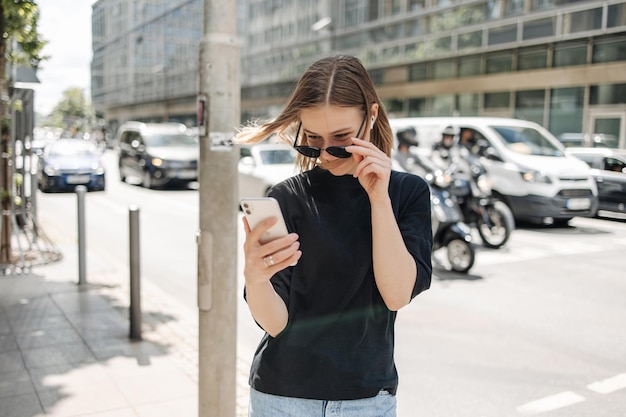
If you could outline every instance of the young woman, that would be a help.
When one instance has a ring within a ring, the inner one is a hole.
[[[300,151],[297,163],[302,173],[274,186],[269,194],[278,200],[290,232],[288,236],[263,244],[258,241],[263,233],[274,224],[275,218],[268,219],[251,230],[245,219],[245,296],[253,318],[266,332],[255,354],[249,381],[251,386],[249,412],[250,417],[327,416],[391,417],[396,415],[396,394],[398,379],[393,354],[395,313],[430,285],[432,241],[429,188],[419,176],[391,171],[391,153],[393,139],[387,116],[368,73],[358,59],[350,56],[334,56],[316,61],[304,72],[284,110],[272,121],[262,125],[245,127],[237,135],[237,142],[259,142],[274,133]]]

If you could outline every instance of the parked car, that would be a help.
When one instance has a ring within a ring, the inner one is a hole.
[[[626,150],[621,151],[604,148],[568,148],[567,152],[581,159],[587,163],[591,168],[591,172],[597,183],[599,202],[598,210],[603,210],[622,213],[626,213]]]
[[[117,130],[116,141],[119,147],[118,156],[118,163],[120,179],[124,182],[131,178],[138,179],[145,188],[152,188],[179,183],[188,183],[198,180],[198,164],[199,152],[198,137],[188,130],[185,125],[178,123],[154,123],[126,122]]]
[[[244,145],[240,146],[240,158],[238,166],[238,172],[239,194],[240,198],[245,197],[262,197],[267,195],[267,193],[272,186],[285,179],[292,176],[296,173],[295,164],[297,152],[290,145],[278,143],[274,144],[270,143],[262,143],[253,145]]]
[[[457,132],[468,129],[473,132],[478,153],[492,183],[492,193],[509,206],[516,220],[544,224],[563,224],[576,216],[590,217],[596,214],[598,201],[597,187],[588,167],[578,159],[565,153],[565,149],[551,133],[537,123],[518,119],[479,117],[417,117],[409,118],[389,119],[395,134],[398,129],[412,127],[416,130],[420,148],[428,149],[441,138],[442,131],[449,125]]]
[[[66,191],[73,192],[78,185],[85,185],[89,191],[105,190],[105,169],[101,159],[101,153],[91,142],[80,139],[57,139],[46,146],[39,160],[38,173],[38,188],[43,192]]]
[[[566,147],[592,147],[611,148],[615,148],[619,145],[616,137],[612,135],[598,134],[570,133],[563,133],[558,136],[559,141]]]

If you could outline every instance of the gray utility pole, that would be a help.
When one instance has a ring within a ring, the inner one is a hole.
[[[231,137],[240,121],[239,49],[236,30],[236,1],[204,0],[204,31],[199,50],[199,83],[198,116],[200,148],[199,171],[199,210],[198,261],[199,350],[199,417],[236,417],[236,345],[237,323],[237,200],[238,196],[237,173],[238,152],[237,147],[220,145],[213,138]]]

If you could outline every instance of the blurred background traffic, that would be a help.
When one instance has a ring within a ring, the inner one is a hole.
[[[462,222],[476,225],[488,247],[503,246],[517,223],[565,224],[575,216],[591,217],[607,212],[614,216],[626,216],[626,2],[617,0],[589,1],[484,0],[480,1],[392,0],[340,2],[237,0],[237,31],[240,48],[240,121],[270,118],[278,112],[303,68],[325,54],[344,53],[358,56],[367,66],[394,125],[394,130],[415,128],[415,143],[405,149],[404,161],[446,161],[446,166],[420,168],[396,165],[396,169],[407,170],[428,178],[432,186],[446,182],[459,185],[462,162],[475,161],[465,167],[467,184],[481,185],[480,196],[469,187],[449,190]],[[19,28],[8,26],[7,59],[11,121],[9,143],[13,160],[4,171],[4,189],[14,189],[14,199],[5,199],[5,210],[22,210],[26,220],[36,188],[44,192],[71,191],[79,184],[92,191],[105,191],[108,173],[100,156],[113,151],[120,180],[150,188],[198,186],[198,49],[203,31],[203,0],[175,0],[134,3],[130,1],[98,0],[91,6],[91,34],[90,88],[69,87],[48,114],[35,113],[37,70],[47,62],[45,33],[34,39],[35,48],[21,41]],[[293,151],[269,138],[266,144],[240,148],[239,195],[264,195],[273,184],[293,174]],[[494,117],[535,123],[531,128],[502,129],[488,119]],[[460,157],[438,145],[446,128],[450,129],[451,149],[463,149]],[[31,1],[29,12],[35,22],[44,11]],[[463,132],[473,131],[471,147],[464,142]],[[457,270],[466,270],[474,262],[466,259]],[[18,52],[30,57],[30,61],[13,59]],[[440,117],[439,121],[423,125],[428,117]],[[585,163],[565,163],[572,158],[582,159]],[[483,210],[486,197],[495,202]],[[489,243],[488,233],[502,241]],[[397,141],[394,151],[398,156],[401,143]]]

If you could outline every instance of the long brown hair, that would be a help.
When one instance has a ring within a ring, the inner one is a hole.
[[[357,107],[363,111],[366,119],[365,129],[370,129],[372,113],[372,105],[378,103],[379,108],[375,123],[370,131],[370,141],[390,157],[393,144],[393,138],[387,115],[375,89],[374,83],[359,59],[355,57],[343,55],[339,55],[320,59],[307,68],[299,80],[286,106],[275,119],[259,126],[248,126],[241,129],[235,137],[235,142],[250,143],[260,142],[276,132],[280,140],[293,145],[297,125],[300,121],[300,113],[302,109],[323,105],[330,105],[346,107]],[[315,167],[315,159],[298,155],[297,165],[302,172]],[[298,140],[305,146],[308,142],[305,134]]]

